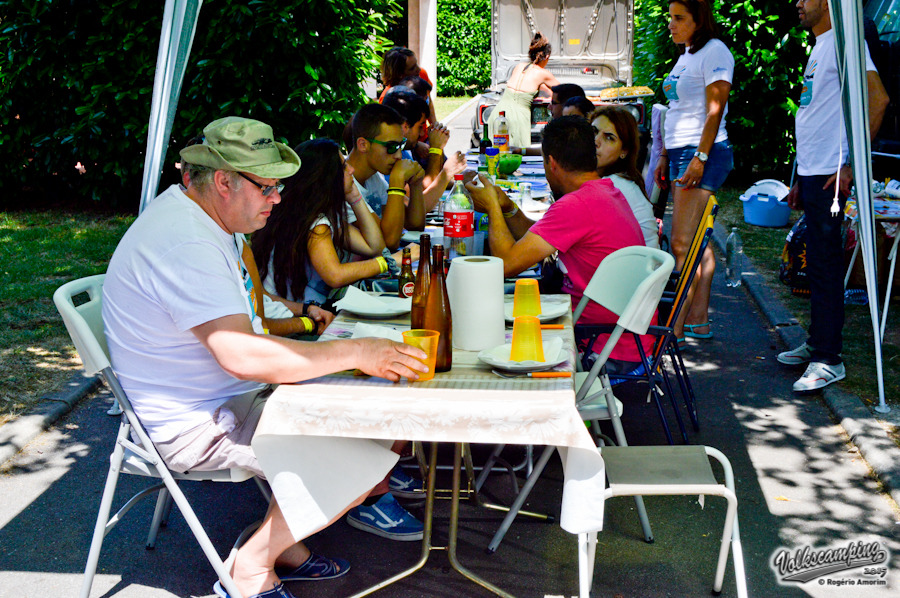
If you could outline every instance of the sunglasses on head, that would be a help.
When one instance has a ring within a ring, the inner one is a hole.
[[[257,187],[261,190],[261,193],[264,197],[268,197],[273,191],[277,191],[279,194],[283,191],[285,187],[284,183],[279,182],[274,185],[264,185],[252,179],[241,172],[237,172],[237,174]]]
[[[390,154],[394,154],[405,146],[407,141],[405,137],[399,141],[385,141],[379,140],[375,138],[366,138],[368,141],[384,146],[387,153]]]

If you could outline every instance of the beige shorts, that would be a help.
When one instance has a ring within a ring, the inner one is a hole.
[[[249,470],[258,476],[265,477],[250,445],[267,399],[275,387],[270,385],[264,388],[233,397],[220,406],[213,414],[211,420],[195,427],[167,442],[155,443],[156,448],[167,465],[172,471],[185,472],[189,470],[204,471],[238,468]]]

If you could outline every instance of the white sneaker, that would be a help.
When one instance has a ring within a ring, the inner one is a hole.
[[[777,357],[777,361],[786,365],[800,365],[808,363],[811,361],[812,350],[805,342],[796,349],[779,353]]]
[[[794,392],[803,392],[816,390],[820,389],[845,378],[845,367],[843,364],[831,365],[819,362],[811,362],[803,375],[793,386]]]

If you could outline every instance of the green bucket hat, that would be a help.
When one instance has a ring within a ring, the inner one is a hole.
[[[204,143],[185,147],[180,153],[182,159],[191,164],[222,170],[251,173],[263,178],[284,179],[296,173],[300,166],[299,156],[287,145],[274,141],[272,127],[257,120],[231,116],[214,121],[204,128]]]

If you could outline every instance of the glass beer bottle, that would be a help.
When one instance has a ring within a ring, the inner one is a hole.
[[[422,329],[426,302],[428,290],[431,278],[431,243],[429,234],[422,234],[419,241],[420,245],[420,254],[419,265],[415,280],[411,311],[411,329]]]
[[[433,249],[433,260],[430,283],[427,296],[423,325],[424,329],[440,331],[435,372],[445,372],[450,370],[452,365],[452,321],[450,303],[446,285],[446,280],[443,267],[444,259],[444,247],[436,244]]]
[[[398,281],[398,296],[402,298],[407,298],[412,297],[414,293],[415,275],[412,270],[411,248],[407,247],[403,249],[402,258],[402,266]]]

